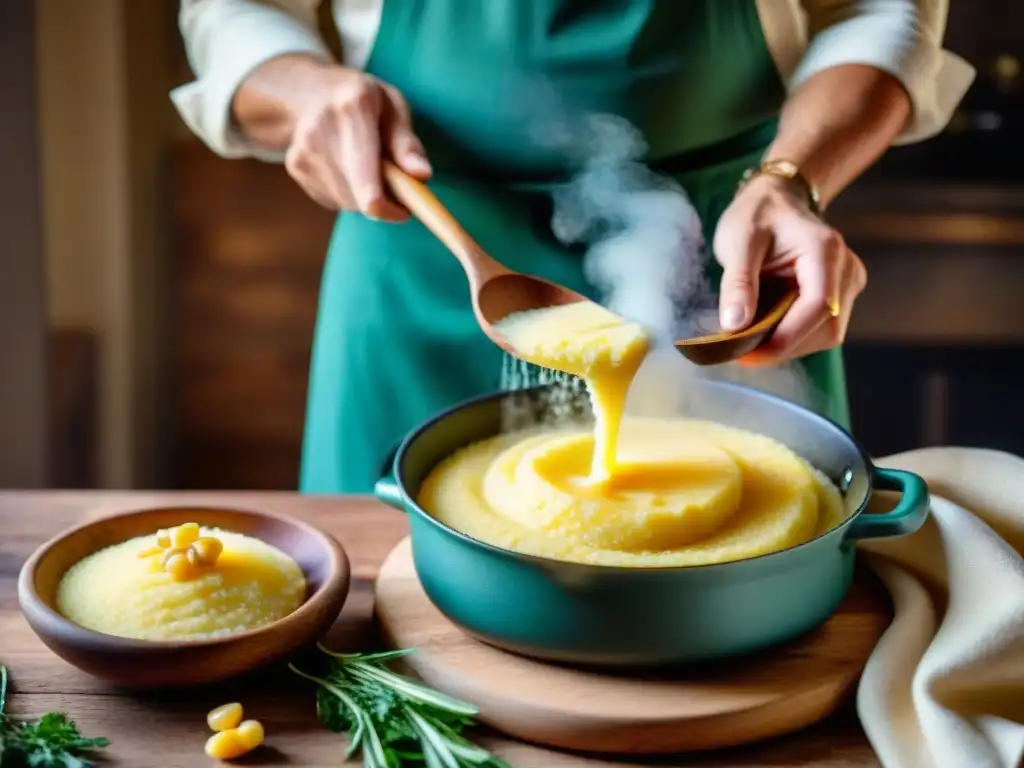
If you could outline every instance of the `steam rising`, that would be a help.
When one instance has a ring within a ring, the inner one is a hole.
[[[701,403],[700,379],[726,379],[761,389],[814,409],[820,403],[801,367],[788,365],[767,369],[746,369],[734,364],[698,368],[672,347],[673,340],[694,336],[717,324],[717,298],[705,276],[705,238],[697,212],[685,190],[674,180],[653,171],[643,162],[647,147],[641,133],[625,119],[610,115],[581,115],[565,108],[551,91],[535,83],[533,105],[546,107],[543,121],[533,120],[534,139],[578,169],[572,178],[553,193],[554,209],[551,225],[554,235],[565,245],[585,245],[584,276],[600,293],[601,301],[615,313],[646,326],[655,344],[641,368],[631,390],[626,412],[637,416],[700,416],[709,406]],[[537,384],[553,384],[551,409],[544,420],[577,419],[589,408],[581,383],[557,372],[539,370],[509,356],[502,374],[503,389],[514,390]],[[522,414],[506,417],[506,428],[519,428]],[[758,432],[758,424],[748,423],[745,427]]]
[[[581,171],[554,195],[555,211],[552,223],[553,233],[564,243],[587,242],[588,248],[584,264],[586,279],[603,293],[606,305],[617,314],[644,325],[660,345],[669,343],[681,334],[686,306],[698,291],[705,290],[700,255],[704,243],[699,218],[684,190],[670,178],[653,173],[641,160],[647,148],[640,134],[626,121],[612,116],[595,116],[583,121],[579,145],[585,153]]]

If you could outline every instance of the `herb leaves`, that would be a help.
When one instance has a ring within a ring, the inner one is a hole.
[[[8,678],[7,669],[0,664],[0,768],[89,768],[94,764],[87,758],[90,752],[108,746],[108,739],[100,737],[84,737],[79,731],[73,720],[63,713],[53,712],[44,715],[36,722],[16,722],[7,717],[4,711],[6,700]]]
[[[291,671],[317,684],[317,710],[322,723],[331,731],[349,733],[349,747],[346,758],[361,752],[365,768],[400,768],[411,765],[422,765],[428,768],[509,768],[508,764],[467,740],[462,734],[464,728],[475,725],[476,708],[390,670],[386,664],[409,653],[411,649],[369,654],[346,654],[329,651],[321,645],[320,649],[330,658],[323,676],[308,674],[290,664]]]
[[[409,765],[430,768],[510,768],[509,764],[463,737],[462,730],[475,725],[476,708],[388,669],[388,664],[412,651],[408,650],[361,654],[336,653],[319,646],[328,659],[321,677],[289,665],[293,672],[317,685],[317,712],[326,728],[350,736],[346,758],[361,752],[364,768],[404,768]],[[91,753],[110,744],[107,738],[83,736],[72,719],[62,712],[49,712],[34,722],[16,722],[4,714],[8,677],[6,668],[0,664],[0,768],[92,768]]]

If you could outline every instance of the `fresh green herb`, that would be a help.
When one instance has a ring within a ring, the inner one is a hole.
[[[420,765],[430,768],[510,768],[506,762],[468,741],[462,734],[463,729],[474,725],[478,710],[473,706],[429,688],[419,682],[390,670],[388,663],[409,653],[411,649],[369,654],[348,654],[332,652],[320,645],[320,649],[330,658],[323,676],[308,674],[289,664],[293,672],[317,684],[317,711],[322,722],[329,730],[350,735],[346,759],[361,752],[364,768],[399,768],[403,766]]]
[[[49,712],[36,722],[16,722],[7,717],[4,711],[6,701],[8,674],[4,666],[0,664],[0,768],[88,768],[94,764],[87,757],[89,752],[108,746],[107,738],[91,738],[82,736],[73,720],[62,712]]]

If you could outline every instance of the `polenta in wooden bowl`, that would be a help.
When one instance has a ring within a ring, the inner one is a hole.
[[[208,683],[231,677],[286,656],[326,632],[339,614],[349,587],[349,564],[341,545],[326,533],[300,522],[262,512],[214,508],[164,508],[135,511],[85,523],[44,544],[25,564],[19,578],[19,601],[30,626],[49,648],[66,661],[84,671],[123,686],[136,688],[175,687]]]

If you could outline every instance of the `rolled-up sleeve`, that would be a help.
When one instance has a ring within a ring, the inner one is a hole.
[[[862,64],[875,67],[896,77],[909,93],[913,114],[895,144],[905,144],[926,139],[940,132],[946,125],[974,79],[975,71],[966,61],[942,48],[948,10],[948,0],[801,0],[806,16],[809,44],[789,84],[794,89],[820,71],[842,64]]]
[[[321,0],[181,0],[179,24],[189,62],[196,79],[171,91],[171,98],[185,123],[213,151],[224,157],[257,157],[280,162],[282,154],[264,150],[252,144],[239,132],[232,119],[232,101],[237,90],[250,73],[268,60],[285,54],[304,53],[330,58],[329,50],[317,31],[317,9]]]

